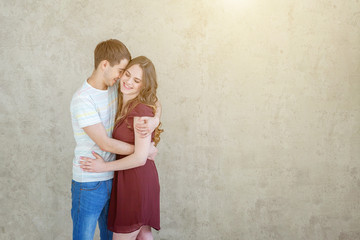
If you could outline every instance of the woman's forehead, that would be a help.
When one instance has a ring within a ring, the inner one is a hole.
[[[135,77],[140,78],[141,80],[143,73],[143,71],[139,64],[136,64],[131,66],[126,70],[129,71],[132,76]]]

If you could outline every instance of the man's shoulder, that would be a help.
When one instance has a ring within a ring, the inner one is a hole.
[[[77,89],[73,95],[73,99],[76,98],[88,98],[91,93],[91,88],[89,88],[85,83],[83,84]]]
[[[81,87],[76,90],[72,97],[70,105],[70,109],[72,110],[75,108],[80,105],[83,105],[83,103],[91,101],[91,93],[84,83]]]

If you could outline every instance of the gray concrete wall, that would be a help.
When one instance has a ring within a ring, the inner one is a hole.
[[[72,160],[74,144],[69,111],[69,103],[73,93],[91,73],[93,65],[93,50],[98,42],[111,38],[118,38],[127,45],[134,56],[145,55],[152,59],[158,71],[159,96],[163,105],[163,135],[157,162],[161,183],[161,208],[162,230],[154,234],[156,239],[180,240],[197,239],[210,240],[226,239],[262,240],[329,239],[354,240],[360,238],[360,0],[312,0],[294,1],[288,0],[114,1],[81,1],[77,0],[45,1],[1,0],[0,5],[0,70],[1,202],[0,239],[71,239],[70,196]]]

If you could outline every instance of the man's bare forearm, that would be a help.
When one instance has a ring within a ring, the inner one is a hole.
[[[134,151],[134,145],[129,144],[112,138],[108,138],[103,146],[102,150],[105,151],[117,154],[124,155],[128,155],[133,153]]]
[[[128,155],[134,152],[134,146],[130,144],[114,139],[113,139],[108,136],[106,131],[102,123],[98,123],[84,128],[85,133],[99,146],[101,150],[113,153],[124,155]]]
[[[154,117],[158,118],[160,120],[162,109],[160,101],[158,101],[154,104],[156,105],[156,112]]]

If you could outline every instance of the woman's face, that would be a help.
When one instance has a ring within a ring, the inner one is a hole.
[[[143,71],[141,67],[137,64],[136,64],[126,69],[120,80],[120,83],[121,91],[124,95],[129,96],[134,99],[140,92],[142,85],[143,79]]]

